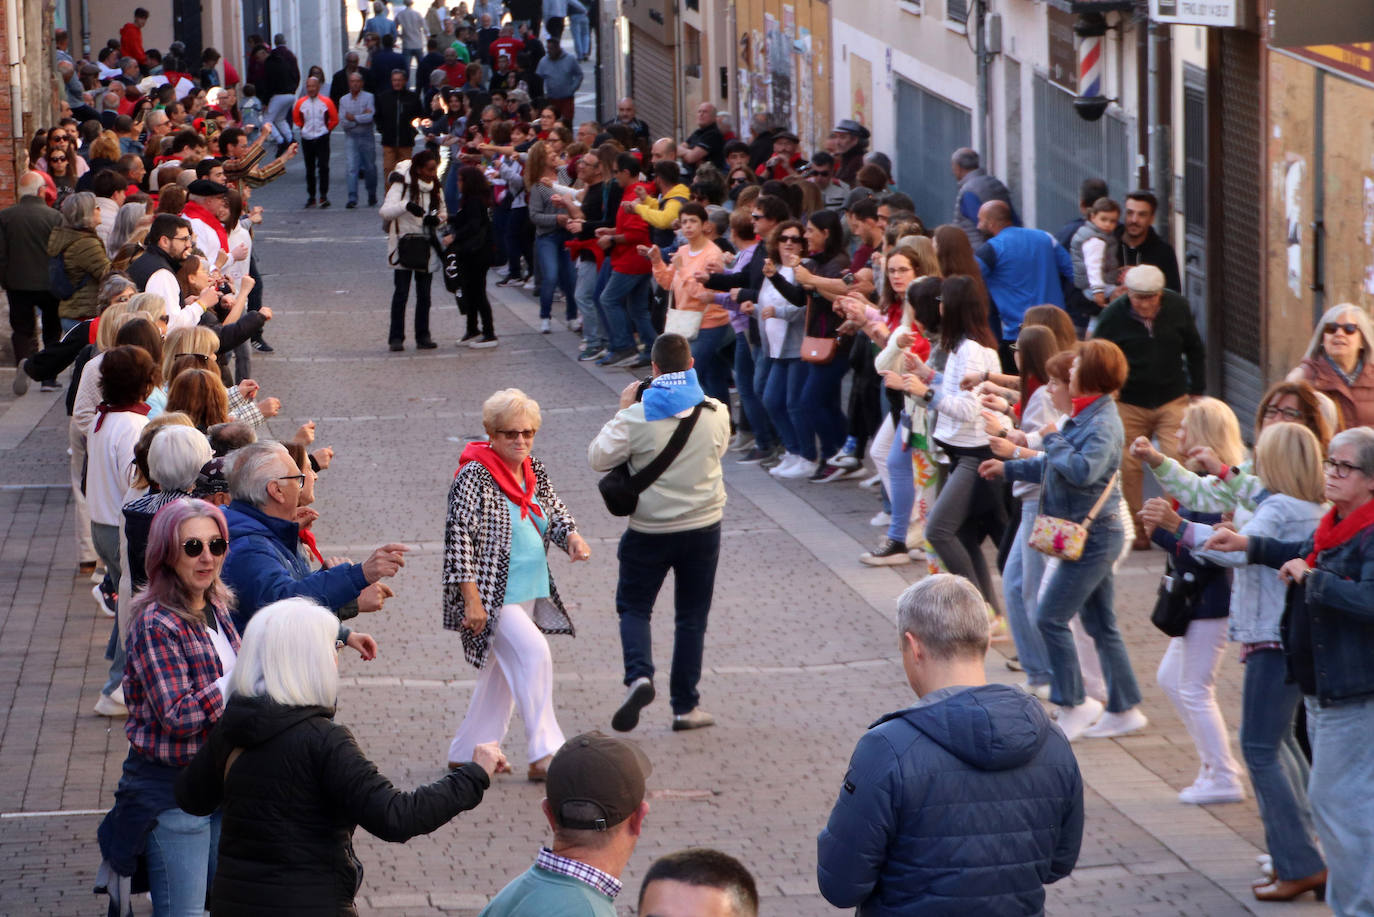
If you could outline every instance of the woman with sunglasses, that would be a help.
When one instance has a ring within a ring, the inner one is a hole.
[[[62,147],[51,149],[43,159],[43,170],[47,172],[53,181],[56,191],[56,197],[51,206],[60,207],[70,194],[76,190],[77,175],[72,163],[72,154]]]
[[[1289,381],[1308,380],[1315,389],[1333,400],[1340,409],[1341,420],[1338,430],[1374,424],[1374,355],[1371,351],[1371,344],[1374,340],[1374,323],[1361,307],[1351,302],[1330,307],[1318,323],[1302,361],[1287,377]]]
[[[530,455],[541,421],[539,405],[517,388],[494,393],[482,406],[483,422],[489,439],[466,446],[449,495],[443,570],[443,626],[460,632],[467,661],[481,670],[467,710],[450,745],[448,760],[451,770],[472,759],[478,746],[503,741],[515,706],[519,705],[528,741],[528,780],[544,781],[549,761],[565,740],[554,711],[552,661],[545,634],[573,634],[573,625],[551,577],[546,554],[551,543],[564,550],[573,562],[590,559],[590,548],[576,530],[576,523],[552,487],[542,463]]]
[[[802,441],[794,425],[792,407],[800,402],[801,392],[806,380],[806,368],[800,359],[802,340],[805,334],[804,291],[790,282],[795,275],[793,267],[784,261],[798,259],[805,249],[804,225],[795,219],[777,223],[768,239],[756,304],[741,302],[740,311],[757,316],[765,357],[766,379],[762,391],[762,401],[784,450],[778,463],[769,470],[772,475],[789,477],[809,475],[817,467],[814,446],[809,460],[805,455]],[[792,291],[795,301],[783,296],[783,285]],[[765,221],[756,215],[755,226]]]
[[[144,867],[155,915],[178,917],[203,914],[206,895],[214,876],[220,821],[219,815],[194,816],[178,807],[174,789],[175,779],[200,749],[225,707],[229,680],[239,649],[239,636],[228,611],[233,597],[219,577],[228,545],[228,528],[221,510],[203,501],[183,498],[165,505],[153,518],[146,554],[147,588],[133,600],[124,685],[129,712],[125,727],[130,746],[112,808],[97,831],[105,863],[101,867],[112,895],[130,892],[129,878]]]

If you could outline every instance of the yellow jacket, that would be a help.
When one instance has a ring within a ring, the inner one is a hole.
[[[690,190],[686,185],[679,183],[658,199],[646,198],[644,202],[636,205],[634,209],[636,214],[645,220],[652,228],[664,230],[671,228],[674,221],[678,219],[682,204],[691,201]]]

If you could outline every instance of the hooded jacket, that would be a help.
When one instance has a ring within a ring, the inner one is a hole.
[[[100,282],[111,264],[104,246],[94,229],[76,229],[62,224],[53,229],[47,243],[48,257],[62,256],[67,275],[75,290],[73,296],[59,302],[59,317],[66,319],[81,319],[94,317],[97,313],[97,304]]]
[[[351,914],[355,895],[362,884],[363,868],[353,850],[352,834],[359,825],[382,840],[400,843],[431,832],[480,803],[490,780],[480,766],[468,763],[428,785],[409,792],[398,790],[362,752],[348,728],[333,722],[333,709],[319,706],[283,706],[265,697],[233,696],[202,749],[180,775],[176,787],[177,804],[192,814],[208,815],[221,808],[222,824],[211,910],[218,917],[242,915],[306,917]],[[242,750],[225,773],[229,755],[236,749]]]
[[[1068,743],[1034,698],[1008,685],[936,691],[926,701],[878,720],[858,743],[830,819],[818,840],[818,882],[822,895],[837,908],[857,907],[859,915],[921,915],[925,917],[993,917],[1043,914],[1045,885],[1068,875],[1077,860],[1084,822],[1081,776]]]

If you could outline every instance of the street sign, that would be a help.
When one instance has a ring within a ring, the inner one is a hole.
[[[1223,27],[1236,27],[1244,24],[1244,14],[1241,0],[1150,0],[1150,19],[1156,22],[1172,24]]]

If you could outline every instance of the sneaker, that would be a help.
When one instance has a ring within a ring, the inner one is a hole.
[[[737,460],[736,464],[749,465],[753,465],[760,464],[772,455],[772,450],[759,448],[755,446]]]
[[[778,477],[789,479],[799,479],[809,477],[817,471],[818,467],[818,463],[801,457],[797,457],[796,462],[790,469],[777,473]]]
[[[860,555],[859,562],[869,566],[893,566],[911,563],[911,559],[908,555],[906,545],[885,537],[876,550]]]
[[[576,333],[580,333],[583,328],[583,319],[579,316],[566,321],[565,324],[569,331]]]
[[[755,443],[755,437],[753,433],[743,431],[739,431],[733,436],[729,447],[732,451],[749,453],[753,448]]]
[[[608,347],[603,355],[595,361],[595,365],[600,366],[613,366],[621,362],[638,355],[638,351],[635,347],[630,347],[618,350],[613,350]]]
[[[393,352],[400,352],[404,350],[404,345],[402,340],[393,340],[389,342],[389,349]]]
[[[373,207],[377,206],[378,201],[376,195],[370,195],[368,199],[368,206]]]
[[[790,471],[799,461],[803,461],[799,456],[789,453],[783,453],[778,463],[769,469],[769,473],[775,476],[779,476],[785,471]]]
[[[852,477],[858,472],[858,467],[846,468],[827,463],[810,479],[816,483],[827,483],[846,479]]]
[[[94,712],[101,716],[114,718],[127,716],[128,712],[127,707],[121,702],[116,700],[110,695],[101,694],[94,706]]]
[[[684,731],[708,727],[716,724],[713,716],[698,707],[685,714],[674,714],[672,722],[672,731]]]
[[[261,353],[271,353],[275,352],[273,347],[262,339],[259,339],[252,341],[252,349]]]
[[[622,703],[613,716],[611,722],[612,728],[619,732],[630,732],[637,726],[641,710],[653,701],[656,693],[651,678],[641,677],[632,681]]]
[[[355,209],[357,206],[357,200],[349,200],[345,205],[345,209]]]
[[[329,200],[326,198],[321,198],[319,204],[319,209],[326,209],[331,206]]]
[[[624,368],[635,369],[650,367],[652,364],[651,356],[647,353],[641,353],[631,360],[627,361],[622,364]]]
[[[828,464],[849,471],[857,472],[862,466],[862,461],[851,453],[847,453],[841,452],[830,459]]]
[[[1199,778],[1195,783],[1179,792],[1178,797],[1179,801],[1187,804],[1198,805],[1234,803],[1243,802],[1246,798],[1245,791],[1239,780],[1233,777],[1222,777],[1210,774]]]
[[[869,520],[869,525],[875,527],[885,527],[891,524],[891,517],[888,512],[880,511]]]
[[[551,333],[551,320],[547,318],[540,319],[540,332],[543,334],[547,334]]]
[[[28,391],[30,380],[26,371],[27,359],[21,361],[16,370],[16,375],[13,381],[12,386],[13,393],[17,396],[22,396]]]
[[[532,292],[536,290],[537,286],[535,278],[531,276],[523,283],[522,288],[526,291]]]
[[[117,603],[115,595],[107,595],[100,584],[95,584],[91,591],[92,595],[101,611],[107,617],[116,617],[117,613]]]
[[[1104,713],[1096,723],[1083,731],[1082,736],[1086,738],[1110,738],[1124,735],[1141,730],[1147,726],[1149,721],[1137,706],[1123,713]]]
[[[876,473],[860,482],[859,486],[863,488],[869,489],[877,487],[881,484],[881,477]]]
[[[485,336],[475,340],[470,341],[467,346],[472,349],[488,349],[497,347],[499,343],[498,338],[494,336]]]
[[[314,197],[310,197],[305,204],[306,209],[314,208],[316,205],[316,200]]]
[[[465,334],[458,342],[459,347],[467,345],[472,341],[480,337],[480,332],[476,331],[472,331]]]
[[[422,350],[428,350],[437,349],[438,346],[436,342],[431,339],[427,338],[417,342],[417,349]]]
[[[770,471],[788,457],[788,454],[782,446],[778,445],[771,450],[771,454],[760,463],[760,466]]]
[[[581,362],[588,362],[598,359],[606,353],[605,348],[597,345],[591,345],[583,349],[579,354],[577,359]]]
[[[511,275],[507,274],[496,285],[501,287],[505,287],[515,285],[519,285],[524,282],[524,278],[519,275]]]
[[[52,392],[60,390],[60,385],[55,379],[50,379],[48,380],[43,380],[40,384],[40,392]]]
[[[1088,729],[1103,715],[1103,704],[1089,696],[1082,704],[1075,706],[1059,706],[1057,718],[1058,724],[1068,740],[1072,742],[1083,736]]]
[[[922,562],[926,560],[926,554],[923,548],[919,547],[910,547],[907,552],[909,557],[916,562]]]
[[[1032,684],[1028,682],[1023,682],[1017,686],[1026,693],[1037,698],[1042,701],[1048,702],[1050,698],[1050,685],[1046,684]]]

